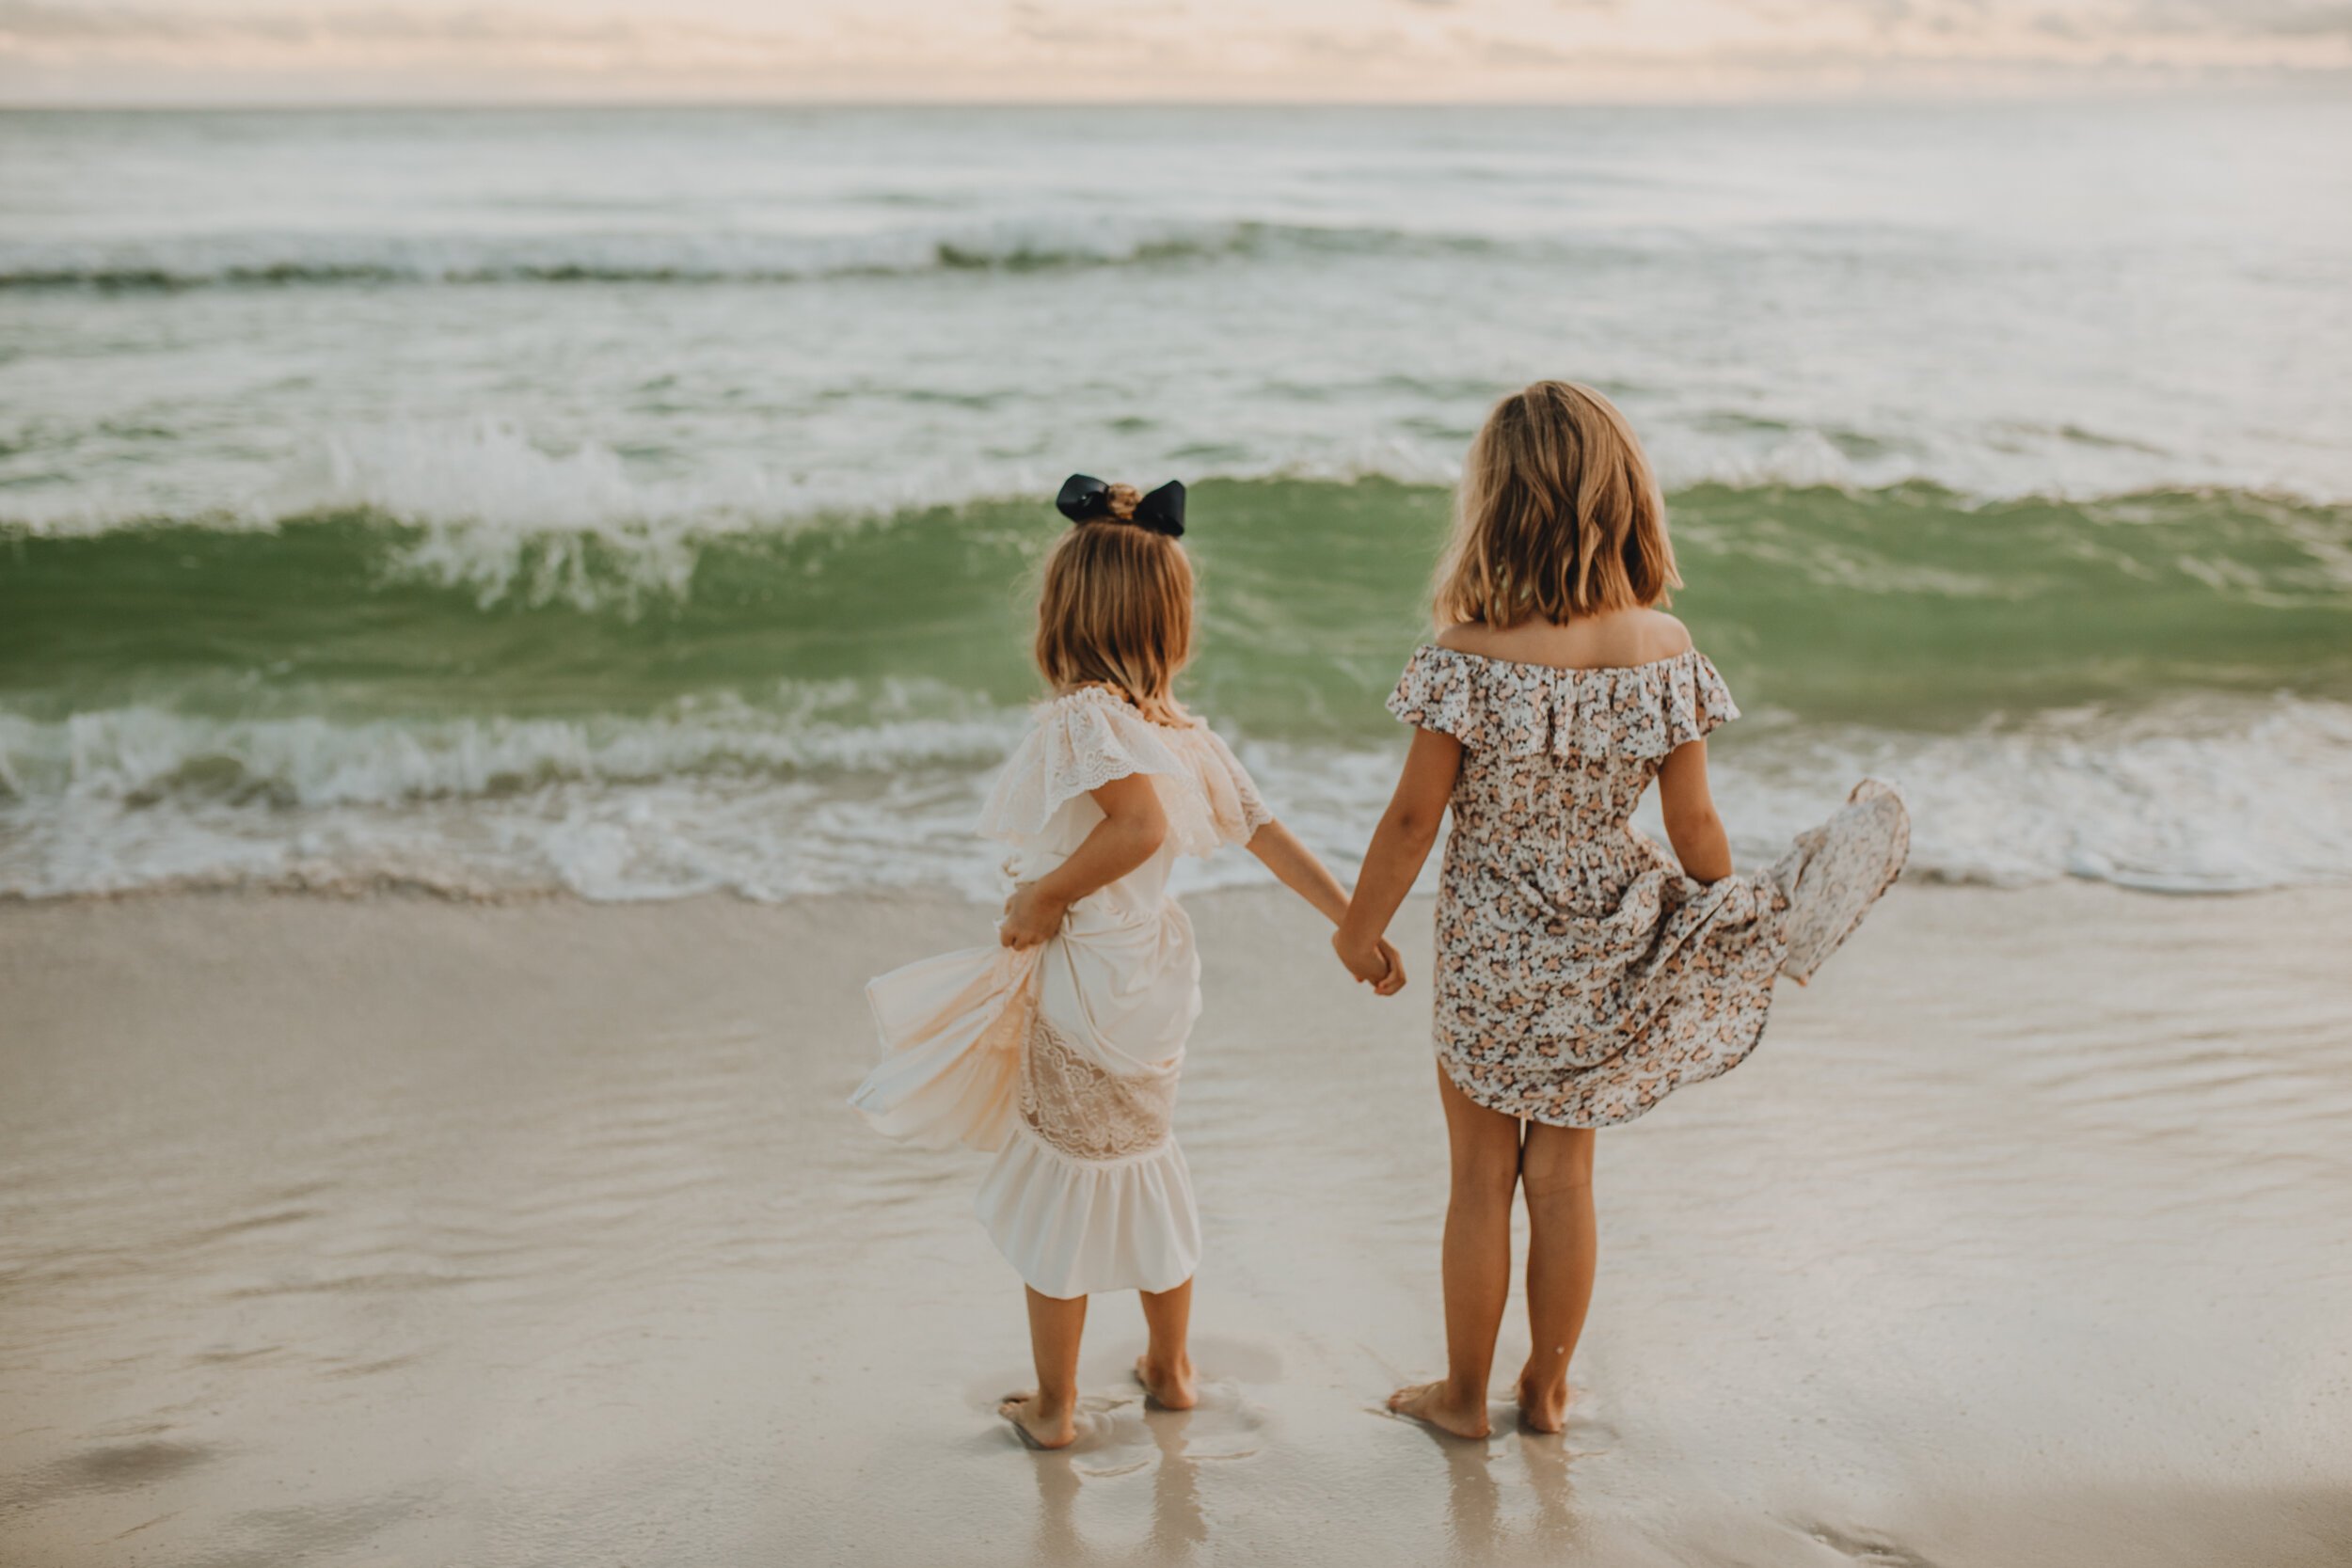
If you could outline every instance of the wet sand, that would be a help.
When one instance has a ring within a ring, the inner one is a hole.
[[[1417,984],[1391,1005],[1344,985],[1310,915],[1266,893],[1197,897],[1209,996],[1179,1117],[1209,1235],[1197,1311],[1201,1408],[1147,1413],[1124,1372],[1142,1338],[1130,1299],[1096,1303],[1085,1375],[1102,1414],[1079,1451],[1033,1455],[989,1411],[1027,1371],[1019,1288],[967,1212],[979,1159],[883,1145],[842,1103],[872,1051],[857,982],[985,928],[969,905],[898,899],[612,906],[182,896],[0,908],[0,1561],[27,1564],[847,1564],[1078,1562],[2023,1565],[2344,1564],[2352,1551],[2352,891],[2172,900],[2066,884],[2023,892],[1901,887],[1809,990],[1788,990],[1758,1057],[1601,1143],[1602,1273],[1567,1434],[1453,1445],[1375,1413],[1382,1394],[1439,1364],[1435,1259],[1445,1164],[1426,1049],[1426,910],[1403,921]],[[1497,1388],[1526,1343],[1507,1326]]]

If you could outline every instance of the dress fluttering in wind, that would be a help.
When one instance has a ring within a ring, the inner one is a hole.
[[[1669,753],[1739,715],[1721,675],[1696,649],[1642,665],[1566,670],[1423,645],[1407,664],[1389,706],[1403,722],[1453,736],[1463,747],[1437,910],[1435,1047],[1449,1078],[1475,1102],[1515,1117],[1565,1127],[1610,1127],[1638,1118],[1674,1090],[1719,1075],[1747,1057],[1762,1037],[1776,974],[1806,981],[1899,872],[1908,849],[1909,818],[1898,792],[1875,779],[1858,784],[1844,806],[1769,869],[1699,884],[1629,819]]]

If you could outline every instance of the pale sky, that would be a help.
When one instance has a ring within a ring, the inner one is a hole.
[[[496,102],[1673,101],[1926,93],[1944,95],[2158,90],[2285,84],[2352,92],[2352,0],[0,0],[0,103],[258,103]]]

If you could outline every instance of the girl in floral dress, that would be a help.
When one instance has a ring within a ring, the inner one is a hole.
[[[1767,872],[1738,876],[1708,787],[1706,735],[1739,713],[1723,680],[1679,622],[1656,608],[1678,582],[1657,483],[1632,431],[1610,402],[1586,387],[1542,381],[1498,404],[1467,458],[1454,533],[1437,580],[1438,639],[1415,652],[1389,705],[1415,737],[1334,947],[1359,978],[1387,976],[1382,936],[1453,811],[1437,912],[1436,1058],[1452,1153],[1452,1189],[1442,1246],[1449,1375],[1395,1392],[1389,1407],[1461,1437],[1487,1434],[1487,1380],[1509,1286],[1511,1203],[1523,1189],[1531,1224],[1525,1291],[1534,1348],[1516,1383],[1521,1418],[1539,1432],[1562,1429],[1571,1358],[1595,1282],[1596,1237],[1591,1184],[1596,1130],[1634,1121],[1675,1089],[1722,1074],[1747,1057],[1764,1028],[1776,974],[1805,980],[1900,870],[1909,822],[1899,795],[1875,780],[1858,785],[1845,807]],[[1628,820],[1654,780],[1674,857]]]
[[[1012,847],[1005,867],[1013,886],[994,944],[921,961],[871,981],[867,990],[886,1054],[851,1100],[883,1133],[996,1152],[977,1201],[982,1224],[1025,1281],[1038,1389],[1006,1399],[999,1411],[1033,1447],[1064,1448],[1078,1434],[1076,1369],[1089,1296],[1109,1291],[1139,1291],[1150,1340],[1136,1375],[1157,1403],[1185,1409],[1196,1400],[1186,1331],[1200,1235],[1187,1167],[1169,1126],[1188,1034],[1200,1007],[1198,958],[1189,919],[1166,890],[1176,857],[1242,845],[1335,925],[1345,911],[1346,891],[1272,815],[1231,749],[1175,703],[1171,685],[1192,651],[1194,574],[1182,546],[1184,488],[1174,483],[1148,495],[1075,475],[1057,503],[1074,524],[1048,556],[1038,611],[1035,659],[1054,689],[991,791],[980,830]],[[1388,995],[1405,979],[1392,948],[1369,946],[1367,980]]]

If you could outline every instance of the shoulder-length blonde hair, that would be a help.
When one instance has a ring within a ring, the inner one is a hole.
[[[1546,379],[1502,399],[1491,412],[1466,456],[1453,532],[1436,576],[1433,610],[1438,626],[1475,621],[1504,628],[1536,618],[1559,625],[1578,616],[1659,604],[1679,581],[1666,528],[1663,499],[1639,440],[1620,412],[1600,393],[1579,384]]]
[[[1038,604],[1034,657],[1041,673],[1060,690],[1095,684],[1115,689],[1153,722],[1184,725],[1192,721],[1173,697],[1173,683],[1193,653],[1195,576],[1187,555],[1177,540],[1131,521],[1140,493],[1122,483],[1111,487],[1111,515],[1075,525],[1065,531],[1047,555]]]

